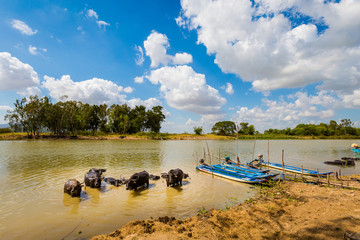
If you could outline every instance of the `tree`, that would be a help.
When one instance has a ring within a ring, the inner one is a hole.
[[[212,127],[212,131],[214,134],[221,135],[230,135],[235,133],[236,131],[236,126],[234,122],[230,121],[221,121],[221,122],[214,123],[216,124]]]
[[[194,133],[197,135],[201,135],[203,131],[203,128],[201,127],[194,127]]]
[[[80,105],[82,104],[81,102],[71,101],[65,101],[67,102],[63,103],[64,123],[65,128],[72,136],[76,136],[77,132],[80,128],[81,124]]]
[[[100,131],[104,132],[108,132],[109,130],[109,128],[107,126],[108,117],[107,112],[107,104],[103,104],[99,106],[99,111],[98,115],[99,113],[100,127]]]
[[[130,115],[130,119],[132,119],[129,131],[129,133],[133,133],[142,132],[145,130],[146,126],[145,127],[146,119],[146,110],[145,106],[141,105],[142,106],[135,106],[135,108],[131,110]]]
[[[130,107],[126,104],[120,105],[122,106],[113,104],[110,108],[109,111],[109,121],[110,129],[114,132],[120,133],[120,132],[124,133],[124,126],[127,130],[128,128],[129,127],[125,125],[129,123],[127,122],[124,116],[129,115],[130,111]]]
[[[347,127],[351,127],[353,124],[350,119],[342,119],[340,125],[340,126]]]
[[[20,100],[16,100],[15,105],[14,103],[15,108],[13,111],[9,111],[5,117],[9,122],[9,123],[12,128],[16,128],[21,124],[23,131],[26,131],[28,136],[38,135],[40,130],[45,124],[45,118],[46,110],[45,106],[49,104],[49,99],[46,97],[39,99],[37,95],[33,96],[30,96],[29,99],[25,98]]]
[[[255,131],[255,129],[254,125],[249,125],[249,126],[247,130],[247,134],[252,135],[254,135]]]
[[[338,125],[336,121],[332,120],[330,120],[329,125],[329,127],[330,129],[335,131],[338,127]]]
[[[161,127],[161,123],[165,120],[165,116],[162,112],[162,106],[154,106],[152,109],[147,111],[146,114],[146,122],[145,124],[146,128],[153,132],[157,132],[156,133],[160,132]]]
[[[249,123],[241,122],[240,125],[239,133],[242,134],[247,134],[248,126]]]

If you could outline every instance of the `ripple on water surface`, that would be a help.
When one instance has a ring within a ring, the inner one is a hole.
[[[183,218],[193,215],[201,208],[224,208],[231,199],[243,200],[252,195],[253,191],[249,186],[211,177],[205,174],[195,172],[195,152],[201,152],[205,142],[199,141],[12,141],[2,141],[0,145],[0,151],[5,154],[0,155],[0,169],[3,182],[0,198],[0,223],[1,239],[61,239],[79,225],[73,233],[73,237],[81,231],[81,237],[87,238],[100,233],[106,233],[112,231],[131,220],[168,215]],[[82,182],[85,174],[92,167],[108,169],[103,175],[110,177],[130,177],[133,173],[145,170],[152,174],[160,175],[161,172],[166,172],[173,168],[180,168],[190,175],[191,179],[185,180],[182,187],[174,188],[167,188],[164,180],[150,181],[150,187],[136,192],[132,191],[126,191],[124,186],[116,187],[103,184],[101,189],[92,189],[88,188],[81,193],[81,198],[73,198],[63,193],[63,186],[66,180],[75,178]]]
[[[203,156],[203,150],[206,145],[203,141],[64,141],[0,141],[0,178],[2,182],[0,200],[0,239],[62,239],[76,227],[70,238],[80,237],[87,238],[97,234],[110,232],[131,220],[168,215],[183,218],[193,215],[201,208],[224,208],[235,201],[242,201],[253,195],[256,190],[247,185],[215,177],[195,171],[196,157]],[[164,180],[150,181],[150,188],[137,191],[126,191],[124,186],[116,187],[103,184],[101,189],[87,189],[83,191],[80,198],[73,198],[63,193],[63,186],[66,180],[75,178],[82,182],[86,172],[92,167],[108,169],[103,175],[110,177],[130,177],[133,173],[145,170],[152,174],[158,175],[173,168],[181,168],[186,173],[190,173],[190,179],[186,180],[181,188],[167,188]],[[335,171],[338,167],[323,165],[324,161],[339,159],[344,156],[354,156],[349,147],[354,140],[345,140],[289,141],[276,140],[270,142],[270,161],[281,163],[281,150],[285,149],[285,164],[308,167],[325,171]],[[208,141],[210,148],[217,154],[235,156],[237,151],[236,141]],[[253,141],[238,141],[240,161],[249,161],[253,153]],[[262,152],[267,160],[267,141],[257,141],[255,155]],[[351,174],[358,173],[359,167],[342,169],[342,172]]]

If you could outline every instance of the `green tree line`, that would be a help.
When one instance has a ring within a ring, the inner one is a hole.
[[[222,122],[218,122],[212,127],[212,131],[214,134],[221,135],[232,135],[236,134],[253,135],[257,133],[258,133],[255,129],[254,125],[249,125],[249,123],[241,122],[239,126],[237,126],[234,122],[230,121],[220,121]]]
[[[355,136],[360,136],[360,128],[353,127],[353,124],[350,119],[343,119],[338,123],[334,120],[330,120],[329,124],[323,123],[317,124],[299,124],[293,129],[289,128],[278,130],[280,129],[269,129],[264,131],[264,135],[278,135],[301,136],[340,136],[344,135]],[[212,129],[212,133],[220,135],[233,135],[238,134],[249,135],[260,134],[255,129],[254,125],[249,125],[249,123],[242,122],[237,126],[234,122],[230,121],[223,121],[215,123]]]
[[[280,130],[276,129],[269,129],[264,131],[264,134],[272,134],[277,135],[281,134],[283,135],[306,136],[338,136],[345,135],[356,136],[360,136],[360,128],[353,127],[353,124],[350,119],[343,119],[338,123],[334,120],[330,120],[329,124],[323,123],[317,124],[298,124],[294,129],[288,128]]]
[[[39,98],[37,95],[27,98],[17,99],[14,105],[15,107],[13,111],[9,111],[5,118],[13,130],[25,132],[30,136],[37,135],[41,132],[50,132],[55,135],[60,136],[68,135],[75,136],[81,131],[88,131],[95,132],[99,131],[107,133],[131,134],[135,133],[148,131],[158,133],[161,128],[161,124],[165,119],[161,106],[155,106],[148,110],[142,105],[131,108],[125,104],[122,105],[114,104],[109,107],[105,104],[97,105],[92,105],[78,101],[60,101],[54,104],[51,101],[48,97]]]

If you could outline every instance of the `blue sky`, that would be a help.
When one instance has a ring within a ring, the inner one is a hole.
[[[66,94],[69,99],[96,104],[127,104],[131,106],[142,104],[148,107],[162,104],[166,113],[166,121],[163,125],[162,132],[192,132],[194,126],[203,126],[207,133],[216,121],[229,120],[254,124],[257,130],[292,127],[299,123],[318,123],[349,118],[359,127],[360,87],[360,2],[354,0],[332,1],[230,0],[214,1],[206,0],[160,1],[25,1],[3,0],[0,6],[0,123],[5,123],[3,118],[7,110],[11,110],[16,99],[33,94],[50,96],[54,103]]]

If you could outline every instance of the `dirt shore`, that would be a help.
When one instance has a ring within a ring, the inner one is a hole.
[[[300,182],[284,182],[270,188],[262,188],[257,196],[227,210],[202,210],[195,216],[182,220],[168,217],[130,222],[112,233],[93,237],[92,240],[127,239],[131,240],[140,239],[266,239],[343,239],[345,235],[354,237],[349,239],[360,239],[360,191],[308,184]],[[351,178],[360,179],[360,174]],[[351,181],[354,183],[360,185],[359,181]]]

